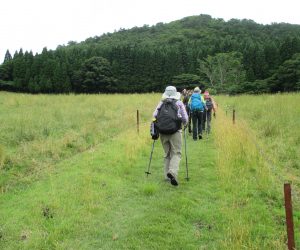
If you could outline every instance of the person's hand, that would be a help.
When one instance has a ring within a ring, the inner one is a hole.
[[[152,139],[155,140],[157,140],[159,138],[159,134],[155,134],[157,135],[152,135]]]
[[[216,113],[214,111],[213,115],[215,119],[216,117]]]

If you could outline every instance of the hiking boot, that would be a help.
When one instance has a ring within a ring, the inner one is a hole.
[[[177,186],[178,186],[178,183],[175,177],[170,173],[168,173],[167,176],[170,180],[172,185]]]
[[[202,138],[202,135],[199,135],[199,140],[203,139]]]

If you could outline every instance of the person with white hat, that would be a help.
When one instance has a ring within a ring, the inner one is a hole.
[[[165,153],[164,158],[164,171],[165,179],[170,180],[172,185],[177,186],[178,182],[177,176],[178,176],[179,165],[181,158],[182,134],[182,122],[185,127],[188,122],[188,115],[184,105],[180,99],[180,94],[174,86],[168,86],[162,96],[162,99],[157,106],[153,114],[155,120],[155,125],[160,133],[160,137],[163,148]]]
[[[203,98],[201,95],[201,91],[199,87],[195,87],[194,89],[194,93],[191,96],[189,102],[189,107],[191,111],[192,116],[193,130],[193,140],[202,139],[202,127],[203,117],[203,113],[206,108],[206,106]]]

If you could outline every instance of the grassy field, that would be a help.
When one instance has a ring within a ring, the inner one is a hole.
[[[286,238],[281,183],[277,173],[273,172],[253,143],[249,133],[253,134],[272,158],[272,152],[263,146],[268,144],[252,124],[240,121],[234,125],[221,109],[213,123],[213,134],[207,139],[195,142],[188,136],[187,142],[190,182],[185,181],[185,166],[184,155],[181,163],[179,177],[180,185],[176,188],[163,180],[162,161],[163,152],[159,141],[155,146],[150,176],[146,178],[144,172],[147,168],[152,142],[149,135],[149,120],[161,95],[71,95],[65,96],[27,95],[0,93],[0,129],[0,161],[1,167],[0,192],[0,249],[285,249]],[[139,108],[141,115],[140,135],[136,133],[136,112]],[[230,104],[235,99],[222,97],[217,99],[221,106]],[[299,223],[299,208],[295,209],[295,223]],[[299,247],[299,231],[296,230],[297,243]],[[299,174],[295,173],[294,179],[299,178]]]
[[[75,96],[73,95],[59,95],[55,96],[39,95],[28,95],[1,93],[0,98],[0,115],[1,119],[0,130],[0,167],[3,170],[0,177],[0,191],[4,192],[21,184],[31,184],[32,179],[39,179],[45,170],[49,170],[55,164],[74,155],[85,151],[116,136],[127,129],[136,125],[136,109],[143,106],[143,112],[141,112],[141,122],[145,122],[148,119],[153,108],[151,99],[144,98],[139,95],[130,95],[125,98],[121,95],[100,95],[102,96],[84,95]]]

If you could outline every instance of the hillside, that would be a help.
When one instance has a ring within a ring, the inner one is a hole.
[[[87,39],[81,43],[71,42],[66,46],[60,46],[54,51],[45,48],[42,53],[34,56],[31,52],[25,52],[21,50],[12,57],[9,52],[0,68],[0,85],[2,89],[35,93],[40,92],[48,93],[85,92],[93,93],[104,92],[138,92],[161,91],[165,85],[172,83],[182,87],[186,86],[192,81],[197,84],[202,83],[204,88],[212,88],[219,92],[225,93],[295,91],[300,89],[300,75],[299,71],[300,59],[300,41],[300,26],[283,23],[268,25],[258,24],[251,20],[242,20],[232,19],[227,22],[221,19],[213,19],[208,14],[188,17],[169,23],[159,23],[153,26],[135,27],[127,30],[123,29],[113,33],[109,33]]]

